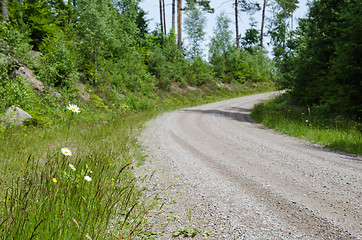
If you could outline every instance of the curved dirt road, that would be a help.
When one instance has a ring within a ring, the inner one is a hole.
[[[158,232],[157,239],[171,239],[173,231],[188,228],[184,232],[191,233],[190,229],[195,228],[198,232],[194,239],[362,239],[361,194],[362,156],[350,156],[335,153],[277,133],[250,120],[249,113],[253,105],[270,97],[273,93],[266,93],[219,102],[165,114],[149,122],[141,138],[142,144],[147,147],[148,161],[136,171],[141,175],[153,173],[150,189],[150,194],[159,193],[160,202],[164,204],[161,212],[156,209],[152,215],[154,226],[152,230]]]

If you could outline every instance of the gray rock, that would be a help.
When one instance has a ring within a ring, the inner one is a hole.
[[[20,67],[19,69],[14,72],[15,77],[19,76],[26,80],[25,83],[34,89],[39,91],[43,91],[44,90],[44,86],[42,82],[37,80],[36,79],[35,75],[31,69],[24,67]]]
[[[8,108],[5,113],[5,118],[2,119],[3,122],[7,124],[23,125],[25,120],[28,119],[32,119],[32,116],[28,113],[20,108],[18,107],[12,106]]]
[[[32,63],[35,68],[39,68],[41,66],[42,62],[43,54],[40,52],[38,51],[34,51],[32,50],[28,52],[28,55]]]

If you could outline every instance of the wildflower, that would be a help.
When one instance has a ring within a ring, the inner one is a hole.
[[[84,179],[89,182],[92,181],[91,177],[87,176],[85,176]]]
[[[69,105],[67,108],[68,109],[75,113],[79,113],[80,112],[80,108],[76,105],[70,104]]]
[[[306,124],[307,123],[310,121],[306,120]]]
[[[61,151],[65,156],[71,156],[72,155],[71,151],[67,148],[62,148]]]
[[[56,178],[54,178],[52,179],[54,183],[57,183],[58,182]]]
[[[74,171],[76,171],[76,168],[73,166],[75,165],[69,164],[69,167]]]

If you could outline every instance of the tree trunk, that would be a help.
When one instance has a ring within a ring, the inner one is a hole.
[[[1,7],[1,12],[3,19],[3,21],[7,21],[9,20],[8,7],[8,0],[2,0]]]
[[[164,34],[167,35],[166,28],[166,24],[165,9],[165,4],[164,0],[162,0],[162,3],[163,7],[162,5],[163,11],[163,17],[164,25],[163,23],[164,29]]]
[[[265,15],[266,1],[268,0],[264,0],[263,3],[262,18],[261,26],[260,37],[260,47],[263,48],[263,33],[264,27]]]
[[[162,4],[162,0],[159,0],[160,15],[160,22],[161,26],[160,24],[161,30],[162,37],[164,35],[163,30],[164,30],[163,27],[163,15]]]
[[[239,52],[240,49],[239,36],[238,18],[238,4],[237,0],[235,0],[235,17],[236,33],[236,46]]]
[[[175,31],[176,28],[175,23],[175,1],[177,0],[172,0],[172,27]]]
[[[178,42],[178,48],[181,53],[182,51],[182,14],[182,0],[177,0],[177,26]]]
[[[290,36],[290,40],[293,40],[293,12],[291,15],[291,27]]]

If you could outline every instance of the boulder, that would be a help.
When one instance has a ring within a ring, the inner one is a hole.
[[[28,113],[20,108],[18,107],[12,106],[8,108],[5,113],[5,118],[3,119],[4,123],[11,124],[19,125],[23,125],[25,120],[30,119],[32,119],[32,116]]]
[[[39,91],[43,91],[44,90],[44,86],[42,82],[37,80],[36,79],[35,75],[31,69],[24,67],[20,67],[19,69],[15,70],[14,75],[15,73],[15,77],[20,76],[24,79],[26,80],[25,83],[34,89]]]
[[[35,68],[40,68],[40,67],[42,63],[43,54],[41,52],[32,50],[27,53],[32,63]]]

